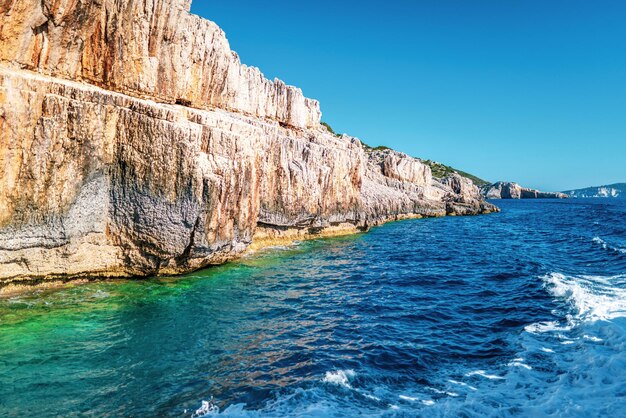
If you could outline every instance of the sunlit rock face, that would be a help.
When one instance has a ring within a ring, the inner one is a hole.
[[[549,198],[566,199],[570,196],[566,194],[558,192],[544,192],[533,189],[523,187],[516,183],[510,182],[498,182],[493,184],[482,186],[481,191],[482,195],[487,199],[535,199],[539,198],[544,199]]]
[[[230,50],[225,34],[216,24],[189,13],[191,0],[5,0],[0,3],[0,58],[24,68],[67,79],[84,81],[111,90],[164,103],[181,103],[201,109],[221,108],[279,121],[291,126],[303,128],[318,125],[320,118],[319,102],[304,97],[300,89],[288,86],[278,80],[272,81],[266,80],[257,68],[242,65],[236,53]]]
[[[478,189],[463,178],[433,179],[429,168],[418,160],[394,151],[367,151],[357,138],[332,136],[321,124],[318,102],[304,97],[299,89],[265,79],[257,69],[244,66],[230,49],[222,31],[213,23],[189,14],[190,1],[74,0],[7,0],[0,2],[0,284],[84,277],[124,277],[182,273],[228,260],[243,253],[256,237],[299,236],[362,230],[388,220],[410,217],[487,213],[497,209],[481,200]]]

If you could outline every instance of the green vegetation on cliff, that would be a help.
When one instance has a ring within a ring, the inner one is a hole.
[[[430,167],[434,178],[443,178],[453,173],[456,173],[473,181],[475,185],[479,186],[479,187],[490,183],[478,177],[463,171],[445,165],[441,163],[430,160],[422,160],[422,162]]]
[[[418,158],[417,159],[430,167],[432,172],[433,177],[441,179],[448,176],[453,173],[458,174],[471,180],[476,186],[480,187],[491,183],[471,174],[431,160],[425,160]],[[391,148],[384,146],[373,147],[361,141],[363,147],[367,152],[391,150]],[[332,132],[332,130],[326,124],[322,123],[325,126]]]
[[[337,134],[333,129],[328,123],[322,121],[321,124],[323,126],[332,134],[340,138],[341,134]]]
[[[384,146],[382,146],[372,147],[362,142],[362,145],[365,150],[369,152],[374,151],[380,151],[391,150],[391,148]]]

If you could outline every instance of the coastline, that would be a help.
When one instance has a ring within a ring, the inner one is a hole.
[[[268,247],[283,245],[288,245],[296,241],[308,240],[337,237],[369,232],[372,227],[381,226],[388,223],[405,220],[443,217],[447,215],[426,216],[421,214],[397,214],[399,215],[390,216],[371,225],[367,226],[360,226],[346,222],[319,229],[320,228],[307,228],[264,226],[258,227],[253,237],[253,241],[243,254],[252,253]]]
[[[224,32],[214,23],[189,14],[190,1],[174,0],[175,15],[163,14],[159,5],[145,6],[127,2],[95,4],[86,11],[74,3],[64,10],[65,21],[50,20],[36,33],[29,29],[27,17],[49,14],[44,4],[30,2],[32,7],[9,14],[0,34],[27,48],[0,47],[0,161],[9,161],[0,168],[0,295],[17,294],[37,288],[54,288],[86,281],[177,276],[228,262],[261,248],[303,240],[354,234],[390,221],[427,217],[477,215],[499,210],[484,200],[472,179],[453,171],[437,177],[423,160],[385,147],[372,148],[348,134],[338,135],[322,121],[320,103],[281,81],[266,79],[258,69],[244,65],[230,47]],[[68,40],[91,39],[75,48],[67,48]],[[97,25],[103,16],[110,16],[103,28]],[[118,38],[129,42],[108,42]]]
[[[206,266],[190,271],[179,273],[164,273],[156,275],[144,276],[117,275],[110,273],[104,273],[100,275],[94,275],[56,276],[50,279],[41,278],[27,279],[17,279],[0,286],[0,299],[4,299],[49,290],[56,290],[98,282],[121,280],[148,280],[155,277],[171,277],[176,278],[198,271],[221,265],[229,262],[236,261],[268,248],[291,245],[299,241],[303,241],[355,235],[368,233],[371,228],[385,225],[393,222],[432,218],[442,218],[448,216],[460,216],[455,214],[426,216],[419,214],[398,214],[377,222],[373,225],[366,227],[360,227],[351,223],[344,223],[320,229],[310,228],[295,228],[291,227],[279,228],[267,226],[258,227],[253,237],[252,243],[243,251],[237,255],[222,262]],[[498,212],[494,211],[482,214],[487,215]],[[466,216],[477,216],[475,215],[462,215]]]

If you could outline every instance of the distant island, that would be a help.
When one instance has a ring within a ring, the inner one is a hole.
[[[615,183],[615,184],[600,186],[595,186],[567,191],[563,192],[574,198],[622,198],[626,197],[626,183]]]

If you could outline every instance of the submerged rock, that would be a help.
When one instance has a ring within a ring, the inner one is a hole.
[[[386,221],[411,217],[480,214],[498,210],[483,200],[477,187],[457,175],[434,180],[429,167],[418,160],[394,151],[367,151],[359,140],[348,136],[336,137],[320,124],[319,105],[296,88],[265,79],[258,69],[244,66],[230,49],[222,31],[213,23],[189,14],[189,0],[121,1],[114,2],[10,0],[0,3],[0,284],[87,277],[126,277],[181,273],[223,262],[240,254],[257,238],[298,237],[363,230]]]
[[[482,195],[487,199],[548,199],[552,198],[565,199],[570,197],[567,194],[558,192],[543,192],[533,189],[525,188],[516,183],[510,182],[498,182],[493,184],[482,186],[481,191]]]

